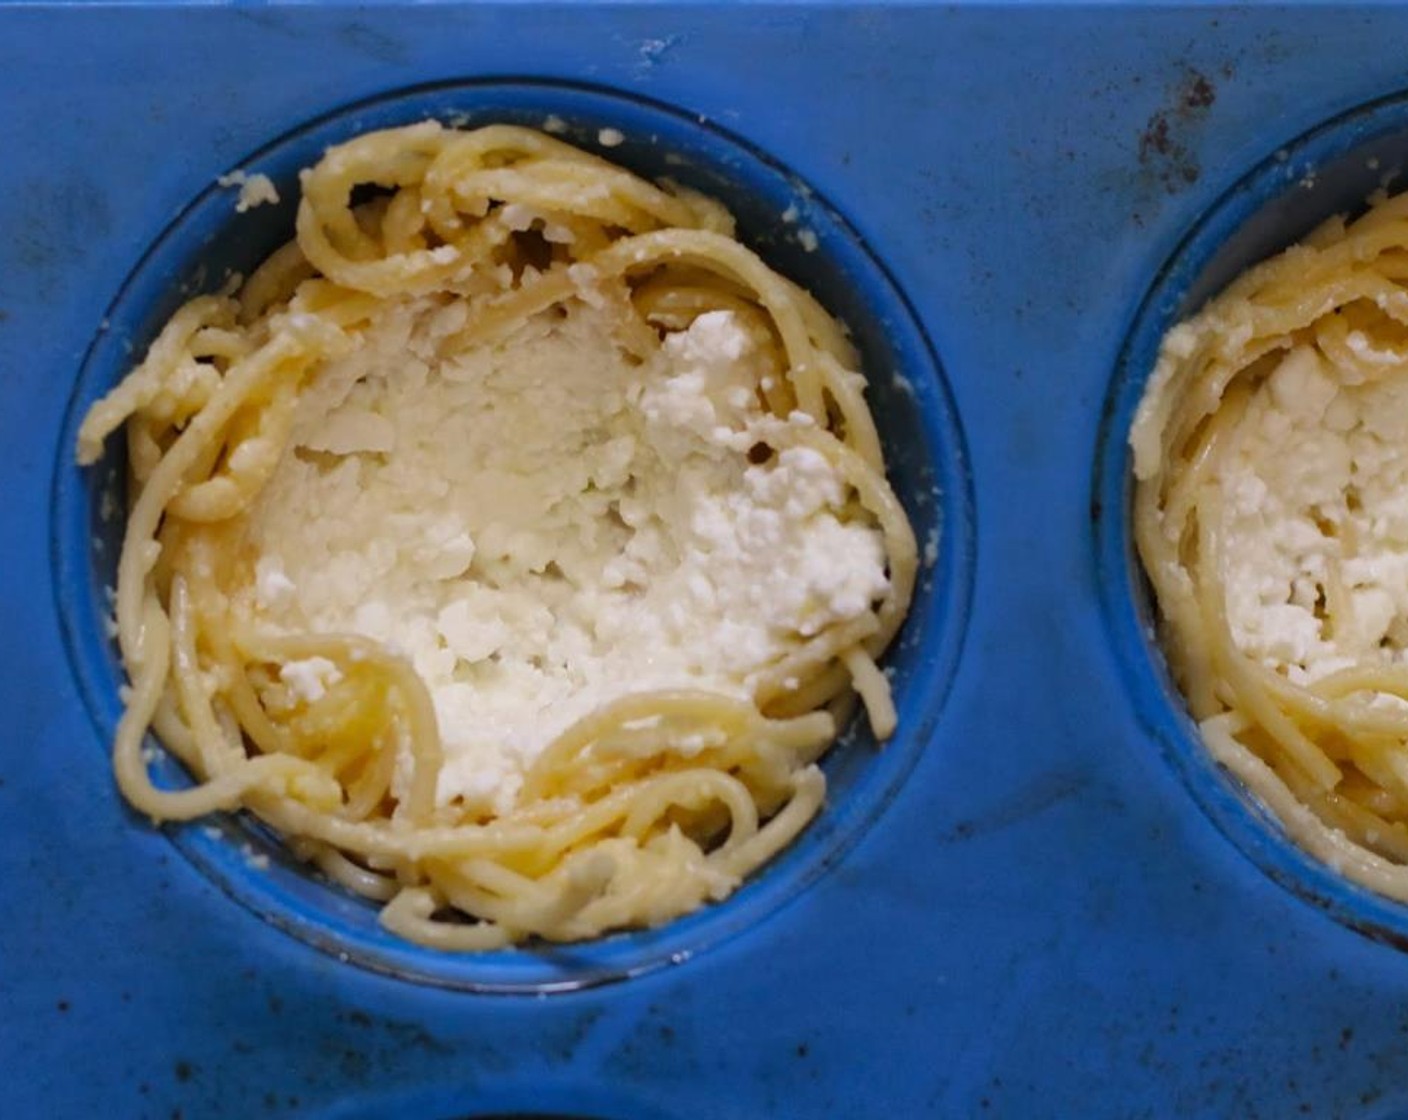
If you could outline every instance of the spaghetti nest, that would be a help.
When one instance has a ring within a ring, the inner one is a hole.
[[[1210,752],[1275,812],[1297,843],[1347,876],[1384,894],[1408,900],[1408,667],[1402,571],[1408,544],[1394,506],[1408,456],[1408,195],[1381,198],[1352,223],[1332,218],[1300,244],[1246,272],[1195,316],[1169,332],[1131,432],[1136,480],[1134,526],[1139,553],[1158,600],[1167,657]]]
[[[188,820],[218,810],[247,809],[281,833],[294,853],[382,907],[382,923],[407,939],[448,950],[484,950],[527,938],[584,939],[612,929],[660,923],[726,894],[797,835],[822,805],[826,782],[816,764],[859,694],[879,738],[893,731],[896,715],[877,659],[897,632],[909,604],[917,564],[912,529],[890,488],[854,353],[840,327],[806,292],[774,272],[734,238],[731,216],[716,202],[667,184],[660,187],[544,134],[503,125],[462,132],[431,122],[362,136],[332,149],[303,176],[296,235],[239,287],[190,300],[166,325],[140,365],[90,411],[78,435],[79,462],[95,462],[107,437],[125,423],[129,465],[129,515],[117,578],[116,631],[131,687],[112,754],[119,787],[133,806],[156,820]],[[445,352],[467,351],[506,338],[528,320],[585,296],[610,319],[614,344],[641,364],[706,312],[729,311],[764,354],[755,400],[775,422],[765,452],[800,446],[825,458],[846,486],[846,516],[872,527],[882,541],[889,588],[859,615],[800,637],[751,676],[748,697],[681,688],[621,695],[576,721],[535,756],[506,812],[436,802],[444,749],[427,685],[401,653],[360,633],[291,632],[263,625],[241,593],[253,577],[250,513],[290,447],[300,397],[327,364],[355,351],[386,305],[411,298],[464,306]],[[150,781],[141,752],[149,728],[197,778],[189,789],[159,789]],[[337,685],[300,698],[280,686],[279,667],[314,658],[336,670]],[[525,208],[542,222],[525,231]]]

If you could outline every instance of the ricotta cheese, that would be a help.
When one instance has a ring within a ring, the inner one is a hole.
[[[249,521],[256,561],[244,596],[247,609],[273,630],[361,633],[407,656],[430,689],[445,750],[437,799],[492,813],[510,810],[527,767],[543,748],[581,717],[623,695],[657,689],[704,688],[747,699],[760,675],[825,627],[862,615],[889,591],[882,536],[871,523],[842,515],[853,495],[826,456],[778,437],[813,424],[803,413],[783,421],[764,410],[756,392],[763,362],[750,335],[730,311],[701,315],[642,364],[612,342],[611,310],[583,297],[527,320],[506,337],[464,353],[448,350],[464,307],[432,297],[402,300],[380,311],[354,352],[326,364],[300,398],[292,441]],[[315,658],[282,667],[280,679],[293,696],[312,703],[335,683],[335,666]],[[756,463],[758,445],[781,446]]]
[[[1251,398],[1223,480],[1224,507],[1223,546],[1228,617],[1237,647],[1303,684],[1354,664],[1403,662],[1408,644],[1408,377],[1402,369],[1351,386],[1331,378],[1313,347],[1292,349]]]
[[[326,694],[327,688],[341,680],[341,674],[334,662],[326,658],[316,656],[305,659],[297,660],[282,665],[279,670],[280,678],[294,696],[308,703],[316,702]]]
[[[266,204],[276,204],[281,200],[273,181],[266,175],[259,173],[251,175],[238,169],[218,178],[218,185],[225,187],[240,187],[235,209],[237,213],[243,213],[258,206]]]

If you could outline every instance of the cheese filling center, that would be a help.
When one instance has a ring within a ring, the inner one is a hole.
[[[1224,477],[1224,561],[1228,619],[1238,648],[1304,684],[1353,665],[1403,662],[1408,644],[1408,375],[1398,368],[1362,384],[1346,384],[1331,377],[1313,348],[1293,349],[1249,400]]]
[[[703,314],[642,363],[616,346],[608,311],[577,300],[533,317],[496,342],[456,354],[450,341],[464,320],[463,305],[424,298],[398,301],[379,311],[355,353],[328,362],[301,395],[290,447],[248,519],[257,558],[244,601],[259,622],[277,631],[362,633],[408,658],[431,691],[444,750],[437,800],[501,814],[511,809],[526,768],[544,747],[586,714],[624,695],[659,689],[698,688],[750,699],[756,678],[825,627],[866,614],[889,590],[882,539],[830,459],[796,440],[813,421],[798,412],[785,422],[766,412],[756,393],[764,362],[743,325],[727,310]],[[290,692],[311,700],[335,683],[336,667],[318,658],[284,667],[281,678]]]

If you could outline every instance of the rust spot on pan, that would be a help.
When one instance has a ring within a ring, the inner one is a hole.
[[[1196,135],[1217,99],[1217,90],[1212,80],[1199,70],[1187,67],[1182,78],[1170,90],[1165,105],[1151,114],[1138,137],[1138,157],[1141,171],[1168,194],[1176,194],[1197,182],[1202,172],[1195,148]]]

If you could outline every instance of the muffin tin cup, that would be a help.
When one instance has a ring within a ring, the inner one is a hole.
[[[783,274],[806,286],[852,332],[869,379],[868,397],[886,447],[890,479],[913,522],[922,552],[930,548],[907,623],[883,662],[893,680],[900,721],[896,735],[880,748],[855,721],[827,755],[828,799],[821,813],[794,843],[728,898],[657,929],[622,933],[570,946],[538,944],[491,953],[452,954],[408,944],[378,926],[375,907],[323,881],[289,856],[272,833],[244,813],[165,829],[178,849],[231,899],[338,960],[409,980],[473,991],[540,994],[589,987],[678,963],[756,924],[819,878],[877,821],[925,749],[944,749],[935,735],[966,627],[974,562],[974,516],[964,440],[944,373],[912,308],[884,268],[837,210],[784,167],[711,123],[661,104],[609,90],[545,81],[489,80],[422,86],[355,104],[295,128],[237,165],[247,175],[268,175],[281,201],[236,214],[236,188],[213,184],[176,218],[135,267],[107,313],[85,357],[68,409],[53,475],[51,551],[58,612],[69,658],[103,752],[109,748],[120,711],[121,664],[104,624],[121,538],[122,440],[114,439],[97,467],[81,472],[72,459],[76,429],[88,407],[138,360],[163,323],[192,295],[220,288],[233,273],[245,275],[292,234],[299,169],[313,164],[327,146],[367,131],[433,118],[464,127],[499,121],[544,128],[649,177],[667,177],[721,199],[737,217],[740,238]],[[159,786],[190,784],[177,762],[158,750],[152,768]]]
[[[1292,245],[1332,215],[1361,213],[1374,192],[1408,187],[1408,93],[1401,93],[1349,110],[1276,149],[1217,200],[1192,227],[1161,269],[1132,321],[1104,407],[1092,488],[1097,575],[1108,634],[1142,727],[1222,834],[1269,877],[1347,926],[1376,939],[1408,950],[1408,907],[1351,882],[1295,844],[1275,815],[1216,763],[1205,748],[1168,669],[1157,640],[1157,609],[1135,551],[1130,513],[1134,493],[1128,432],[1166,331],[1195,312],[1246,269]]]

